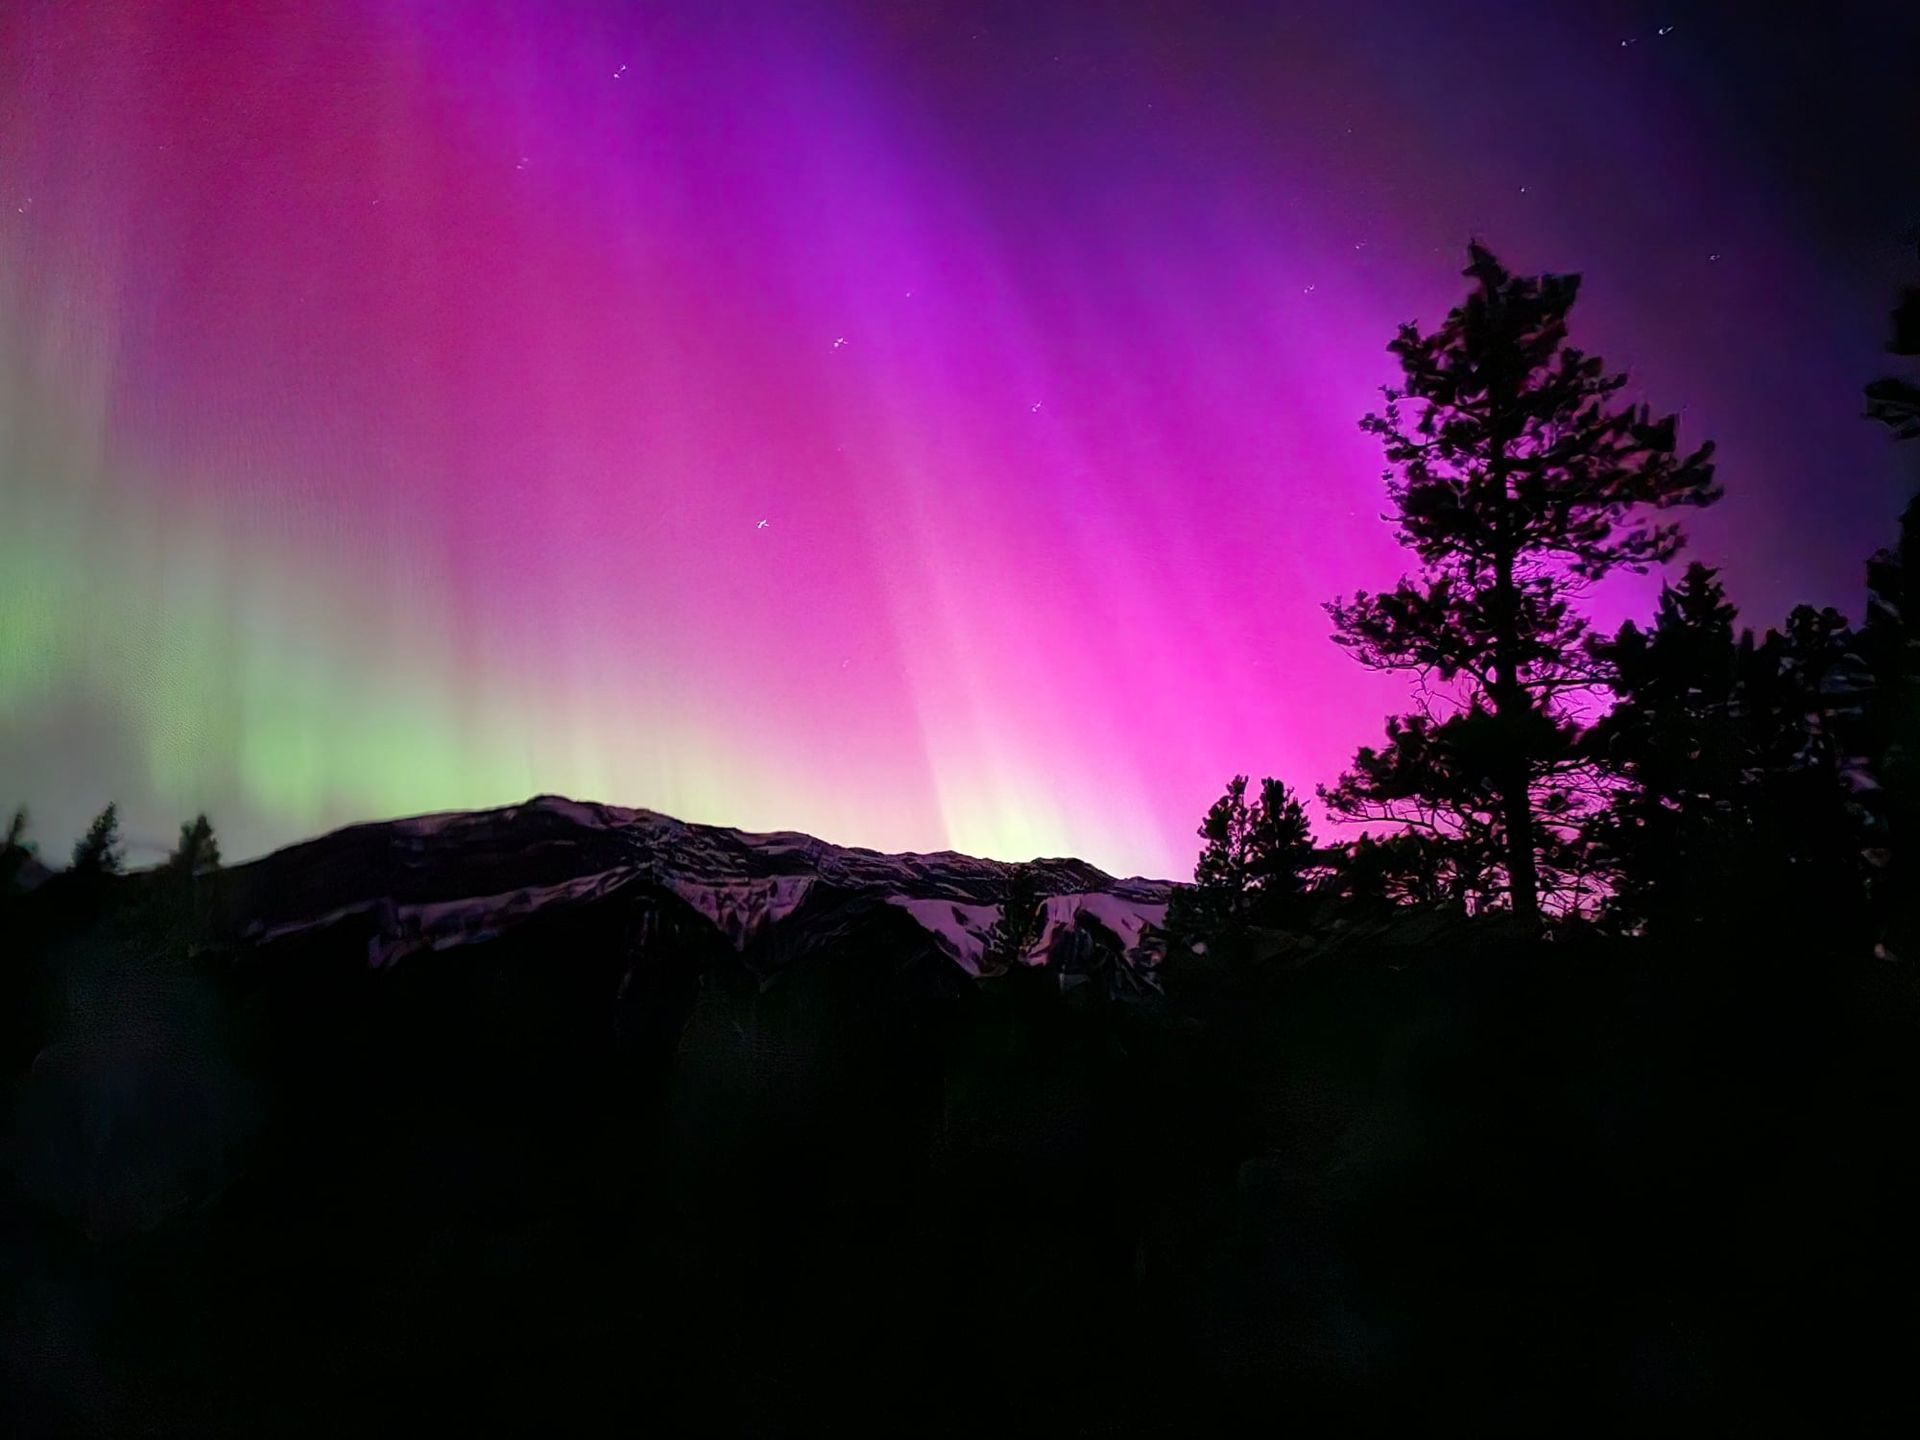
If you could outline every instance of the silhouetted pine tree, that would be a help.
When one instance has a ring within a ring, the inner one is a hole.
[[[1581,642],[1587,625],[1573,606],[1588,585],[1620,569],[1639,570],[1671,558],[1683,541],[1677,523],[1657,523],[1650,512],[1714,501],[1710,446],[1680,455],[1674,417],[1654,420],[1645,406],[1613,404],[1627,380],[1567,343],[1567,318],[1580,286],[1578,276],[1514,277],[1476,243],[1465,271],[1474,291],[1430,334],[1406,324],[1392,345],[1405,379],[1385,391],[1387,406],[1361,423],[1384,441],[1398,538],[1420,558],[1421,573],[1386,594],[1360,593],[1327,605],[1339,640],[1370,668],[1410,672],[1419,678],[1424,711],[1391,727],[1386,751],[1364,750],[1353,771],[1323,794],[1342,816],[1411,825],[1460,847],[1479,902],[1504,889],[1516,914],[1539,915],[1542,875],[1561,896],[1578,882],[1577,828],[1567,823],[1583,804],[1567,693],[1594,683]]]
[[[1624,928],[1671,934],[1708,924],[1721,929],[1762,913],[1771,927],[1811,924],[1849,943],[1862,937],[1857,924],[1863,897],[1864,814],[1853,793],[1860,768],[1850,736],[1857,727],[1863,677],[1846,622],[1836,611],[1800,607],[1761,640],[1734,629],[1735,613],[1712,570],[1697,564],[1663,593],[1651,632],[1627,623],[1615,637],[1590,646],[1611,671],[1618,704],[1589,733],[1590,748],[1617,782],[1591,830],[1611,887],[1605,914]]]
[[[0,894],[6,893],[34,851],[26,837],[30,816],[25,806],[20,806],[13,814],[6,833],[4,844],[0,846]]]
[[[1875,554],[1868,563],[1868,607],[1857,645],[1871,686],[1861,714],[1861,746],[1875,787],[1866,800],[1875,822],[1873,897],[1883,947],[1905,959],[1920,953],[1920,871],[1914,852],[1920,832],[1920,594],[1914,586],[1920,552],[1920,499],[1902,513],[1898,544]],[[1887,425],[1900,439],[1920,439],[1920,386],[1907,379],[1887,378],[1867,385],[1868,415]],[[1892,316],[1891,354],[1920,357],[1920,287],[1909,287]]]
[[[218,868],[221,862],[218,844],[207,816],[202,812],[193,822],[181,824],[179,843],[167,862],[167,868],[176,873],[189,876],[201,874]]]
[[[1900,439],[1920,438],[1920,385],[1904,377],[1887,377],[1866,386],[1867,415],[1888,425]],[[1892,334],[1887,347],[1889,353],[1903,357],[1920,357],[1920,285],[1906,288],[1892,315]]]
[[[1008,868],[1000,916],[989,930],[981,965],[982,975],[1000,975],[1022,963],[1026,955],[1038,941],[1045,928],[1044,899],[1038,894],[1036,877],[1031,865],[1017,864]]]
[[[1768,728],[1755,772],[1763,785],[1764,805],[1743,836],[1756,858],[1743,877],[1752,894],[1769,894],[1790,921],[1816,921],[1836,943],[1866,942],[1865,914],[1868,813],[1858,793],[1869,777],[1857,739],[1870,683],[1856,650],[1857,638],[1838,611],[1802,605],[1791,612],[1783,631],[1768,633],[1757,652],[1756,678],[1750,688],[1764,697],[1752,707]]]
[[[1279,779],[1263,778],[1258,796],[1250,804],[1247,799],[1248,777],[1240,774],[1231,780],[1224,795],[1210,808],[1197,834],[1206,842],[1195,868],[1194,885],[1175,892],[1169,911],[1169,930],[1188,939],[1214,943],[1254,926],[1284,926],[1295,919],[1316,862],[1309,822],[1297,797]]]
[[[1777,655],[1757,653],[1751,632],[1735,638],[1735,615],[1714,570],[1695,562],[1677,585],[1664,586],[1650,631],[1628,622],[1612,638],[1592,641],[1589,648],[1609,670],[1618,705],[1592,728],[1590,748],[1620,782],[1592,827],[1613,887],[1606,913],[1624,927],[1661,929],[1723,913],[1740,879],[1740,855],[1755,818],[1757,770],[1770,759],[1764,739],[1774,718],[1765,712],[1766,693],[1754,689],[1764,666],[1777,665]]]
[[[78,875],[117,874],[123,866],[116,804],[110,803],[91,823],[88,831],[76,844],[72,853],[71,872]]]
[[[1256,924],[1283,925],[1296,918],[1299,902],[1309,887],[1310,872],[1316,861],[1310,823],[1297,796],[1282,782],[1270,777],[1262,779],[1260,794],[1248,814],[1245,873],[1251,897],[1250,916]]]
[[[1856,641],[1866,679],[1866,692],[1858,716],[1858,747],[1871,782],[1863,799],[1874,829],[1868,854],[1873,864],[1870,886],[1880,943],[1886,952],[1904,959],[1920,953],[1920,898],[1913,894],[1920,875],[1914,851],[1920,831],[1920,629],[1914,578],[1920,543],[1920,499],[1902,513],[1898,545],[1877,552],[1869,561],[1867,616]]]
[[[1876,863],[1871,889],[1885,948],[1904,959],[1920,953],[1920,872],[1914,852],[1920,829],[1920,593],[1916,593],[1915,578],[1920,565],[1920,499],[1902,514],[1899,544],[1876,553],[1868,562],[1868,610],[1857,643],[1869,686],[1860,714],[1860,745],[1873,785],[1865,800],[1876,830],[1871,854]]]

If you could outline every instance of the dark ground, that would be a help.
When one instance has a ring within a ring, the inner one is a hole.
[[[1910,979],[1887,964],[1838,960],[1777,925],[1677,954],[1622,942],[1538,944],[1490,924],[1414,920],[1336,949],[1174,967],[1164,1003],[1119,1004],[1040,971],[964,988],[875,932],[762,982],[712,937],[668,923],[640,947],[633,916],[614,906],[533,923],[507,939],[370,971],[351,945],[318,942],[265,955],[187,941],[139,901],[40,895],[6,915],[5,979],[4,1420],[12,1434],[293,1434],[632,1429],[760,1435],[843,1433],[1190,1434],[1255,1424],[1347,1433],[1913,1433],[1920,1009]]]

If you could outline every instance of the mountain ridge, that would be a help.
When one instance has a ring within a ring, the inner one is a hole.
[[[477,811],[449,811],[350,825],[231,868],[226,877],[242,939],[260,947],[346,925],[366,928],[368,964],[379,969],[420,952],[484,943],[545,914],[630,897],[656,903],[669,894],[745,955],[776,932],[841,929],[850,915],[880,902],[910,918],[942,955],[976,976],[1013,864],[949,851],[895,854],[833,844],[796,831],[754,832],[687,822],[653,811],[540,794],[518,804]],[[1042,966],[1069,949],[1105,948],[1139,971],[1152,967],[1145,942],[1164,922],[1171,882],[1113,876],[1078,858],[1044,858],[1027,863],[1047,915],[1025,961]]]

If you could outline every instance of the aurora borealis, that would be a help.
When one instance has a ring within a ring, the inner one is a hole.
[[[1322,600],[1397,576],[1374,445],[1354,424],[1390,377],[1393,327],[1452,304],[1469,234],[1518,267],[1586,274],[1575,334],[1719,452],[1727,499],[1690,529],[1754,624],[1803,599],[1858,614],[1862,559],[1890,536],[1910,465],[1858,412],[1908,250],[1915,180],[1877,164],[1870,141],[1907,108],[1888,6],[1782,23],[1746,7],[1316,4],[588,4],[565,0],[167,0],[79,5],[13,0],[0,15],[0,802],[30,804],[41,843],[57,854],[108,799],[120,800],[137,864],[204,808],[235,859],[344,821],[566,793],[749,828],[791,828],[870,847],[1080,855],[1119,873],[1184,874],[1199,814],[1235,771],[1329,780],[1402,695],[1329,644]]]

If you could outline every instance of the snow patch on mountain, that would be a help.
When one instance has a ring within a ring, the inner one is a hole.
[[[1045,896],[1042,927],[1037,939],[1022,958],[1029,964],[1042,964],[1059,931],[1079,929],[1083,917],[1095,920],[1118,937],[1127,952],[1140,946],[1145,929],[1165,925],[1166,903],[1144,903],[1113,894],[1091,892]],[[933,937],[942,950],[970,974],[978,977],[992,930],[1001,917],[1002,906],[892,895],[887,902],[906,911]]]
[[[369,947],[369,962],[378,969],[410,954],[447,949],[492,939],[546,907],[604,897],[631,882],[635,875],[628,869],[581,876],[548,886],[522,888],[501,894],[454,901],[395,907],[393,932]]]
[[[814,876],[783,875],[759,879],[711,883],[670,876],[665,882],[667,888],[708,919],[727,937],[736,951],[742,950],[763,929],[786,919],[799,907],[815,884]]]
[[[1000,906],[963,903],[945,899],[920,899],[897,895],[888,897],[888,903],[904,910],[930,934],[939,948],[971,975],[978,977],[981,972],[980,963],[985,951],[988,932],[1000,916]]]
[[[1055,927],[1076,928],[1082,914],[1095,920],[1116,935],[1128,950],[1139,947],[1147,927],[1164,928],[1168,906],[1165,902],[1148,902],[1106,892],[1090,892],[1049,897],[1047,901],[1047,926],[1043,941],[1050,941]]]
[[[356,920],[366,920],[372,931],[368,939],[367,957],[370,968],[383,968],[411,955],[488,941],[550,906],[602,898],[637,878],[634,870],[623,869],[576,877],[553,885],[520,888],[509,892],[443,902],[398,905],[383,897],[339,907],[313,918],[249,927],[244,936],[250,943],[265,945],[297,935],[325,930]]]

